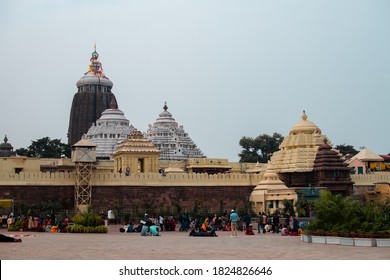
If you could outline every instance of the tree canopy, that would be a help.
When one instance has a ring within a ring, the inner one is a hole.
[[[282,142],[284,138],[280,133],[275,132],[272,136],[265,134],[259,135],[255,138],[243,136],[239,142],[239,143],[243,150],[238,154],[240,158],[240,162],[257,162],[264,163],[268,162],[269,158],[275,151],[279,150],[279,146]]]
[[[61,139],[54,139],[52,140],[48,137],[43,137],[43,138],[32,141],[31,145],[27,148],[21,148],[16,150],[17,155],[22,156],[32,157],[39,158],[55,158],[70,157],[70,146],[61,142]]]
[[[347,145],[344,143],[345,144],[337,145],[336,144],[335,149],[340,151],[341,154],[345,155],[352,154],[350,155],[355,155],[359,152],[351,145]]]

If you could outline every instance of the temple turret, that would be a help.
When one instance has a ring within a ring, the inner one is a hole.
[[[92,124],[96,122],[100,117],[103,111],[110,108],[110,104],[117,108],[117,102],[115,96],[111,91],[113,84],[103,72],[103,68],[101,63],[99,60],[99,55],[96,50],[96,43],[94,49],[94,50],[91,56],[89,68],[82,78],[76,83],[78,91],[74,96],[71,109],[68,136],[68,143],[72,145],[81,139],[83,135],[87,133]]]
[[[314,184],[314,180],[313,167],[317,152],[319,147],[327,137],[321,133],[321,129],[316,126],[313,122],[309,121],[305,111],[304,111],[301,117],[301,121],[297,122],[290,131],[288,136],[286,136],[280,146],[279,145],[280,150],[274,153],[271,158],[274,167],[274,171],[279,174],[280,179],[289,187],[301,189]]]
[[[153,143],[161,152],[160,159],[165,160],[186,160],[190,158],[205,158],[201,150],[196,145],[184,130],[183,126],[179,126],[168,110],[168,107],[165,101],[162,114],[161,112],[153,125],[150,124],[145,136],[146,138],[150,139]]]
[[[313,168],[315,181],[315,186],[320,189],[324,188],[330,191],[334,194],[340,194],[346,196],[352,194],[353,188],[353,183],[350,176],[350,169],[347,164],[342,160],[341,155],[334,150],[332,148],[325,140],[324,143],[320,146],[316,155]]]
[[[122,142],[128,138],[128,136],[134,129],[129,120],[125,118],[123,111],[119,110],[117,106],[116,102],[112,102],[109,109],[107,109],[103,112],[101,117],[96,121],[96,124],[92,124],[87,133],[87,138],[97,145],[96,150],[96,155],[98,159],[111,159],[115,149]]]
[[[6,135],[5,135],[4,139],[4,143],[1,143],[0,146],[0,157],[9,157],[16,156],[16,152],[13,151],[13,147],[9,142],[8,144],[8,139]]]

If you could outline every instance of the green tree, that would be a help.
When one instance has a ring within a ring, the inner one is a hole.
[[[340,151],[341,154],[345,155],[352,154],[350,155],[355,155],[359,152],[351,145],[347,145],[344,143],[345,144],[337,145],[336,144],[335,149]]]
[[[39,158],[53,158],[70,157],[70,146],[61,142],[61,139],[55,139],[51,140],[48,136],[43,138],[35,140],[37,141],[32,141],[32,144],[27,148],[21,148],[16,150],[16,153],[21,156],[25,156]]]
[[[259,162],[264,163],[268,162],[270,157],[275,151],[279,150],[279,146],[282,142],[284,138],[281,134],[275,132],[272,136],[265,134],[260,135],[255,138],[247,137],[245,136],[240,139],[239,143],[243,150],[239,154],[240,162]]]
[[[293,202],[290,200],[284,199],[283,202],[283,211],[284,213],[289,215],[291,217],[295,217],[295,211]]]

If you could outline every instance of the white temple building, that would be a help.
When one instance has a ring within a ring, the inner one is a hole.
[[[153,125],[149,124],[149,127],[144,137],[150,139],[153,143],[160,151],[160,160],[186,160],[190,158],[205,158],[202,152],[191,139],[185,131],[182,125],[179,126],[168,110],[167,105],[165,101],[164,110],[159,116]]]
[[[102,114],[100,118],[90,128],[87,133],[87,138],[97,145],[96,150],[96,157],[99,159],[112,159],[113,154],[116,147],[125,140],[126,140],[128,136],[134,129],[129,120],[125,118],[123,111],[119,110],[115,104],[111,104],[110,109],[106,109]]]

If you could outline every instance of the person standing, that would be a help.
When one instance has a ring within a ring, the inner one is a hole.
[[[266,228],[268,225],[268,216],[264,213],[266,212],[262,212],[263,226],[263,233],[266,233]]]
[[[258,233],[260,234],[263,230],[264,227],[263,222],[263,216],[262,212],[259,212],[258,227]]]
[[[159,215],[159,219],[158,217],[160,227],[160,231],[163,231],[164,229],[164,217],[161,215]]]
[[[237,213],[236,213],[234,209],[231,210],[230,219],[232,235],[231,236],[233,237],[237,237],[237,224],[239,217]]]
[[[250,212],[247,212],[243,219],[244,219],[245,224],[245,228],[246,230],[248,229],[250,224],[251,224],[251,217],[249,213]]]

